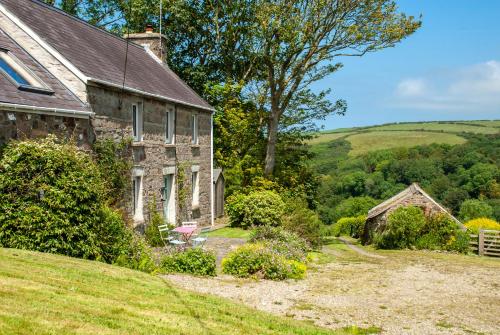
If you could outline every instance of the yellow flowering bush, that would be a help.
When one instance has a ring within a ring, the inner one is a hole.
[[[477,234],[481,229],[488,230],[500,230],[500,224],[494,220],[487,218],[482,217],[484,218],[479,218],[471,220],[465,223],[465,227],[472,232]]]

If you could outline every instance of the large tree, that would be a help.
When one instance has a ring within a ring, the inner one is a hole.
[[[265,163],[265,175],[272,176],[276,160],[276,148],[280,129],[289,127],[290,118],[297,120],[297,123],[320,118],[334,112],[344,112],[346,107],[343,101],[332,102],[328,100],[328,90],[317,92],[311,91],[311,85],[339,69],[342,64],[337,60],[347,56],[360,56],[392,46],[417,30],[421,22],[398,12],[395,1],[391,0],[276,0],[260,2],[257,15],[258,24],[257,39],[262,48],[262,74],[255,85],[257,100],[263,102],[262,108],[268,111],[267,143]]]

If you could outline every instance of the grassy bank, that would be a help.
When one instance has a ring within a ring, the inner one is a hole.
[[[11,249],[0,249],[0,329],[2,334],[266,334],[332,334],[332,332],[288,319],[271,316],[216,297],[191,293],[174,287],[168,282],[158,277],[106,264],[54,255]]]

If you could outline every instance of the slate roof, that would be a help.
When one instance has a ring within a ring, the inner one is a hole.
[[[55,93],[51,95],[43,94],[19,90],[17,86],[4,75],[0,72],[0,102],[19,105],[71,110],[76,111],[84,111],[89,112],[90,110],[59,81],[39,64],[8,36],[4,31],[0,29],[0,47],[8,50],[17,58]]]
[[[449,215],[454,220],[459,223],[460,223],[456,218],[437,202],[420,187],[417,183],[412,183],[409,187],[392,197],[369,210],[367,217],[369,219],[375,217],[391,208],[399,203],[408,197],[416,193],[420,193],[426,198],[433,203],[445,213]]]
[[[4,7],[18,18],[65,58],[87,77],[117,85],[122,86],[127,43],[125,39],[111,34],[37,0],[0,0]],[[125,86],[137,90],[204,109],[213,109],[206,101],[199,96],[170,69],[155,60],[140,46],[129,42]]]
[[[213,171],[213,181],[216,183],[220,176],[222,176],[223,178],[222,169],[220,168],[215,168]]]

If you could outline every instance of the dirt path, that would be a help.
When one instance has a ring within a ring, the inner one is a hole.
[[[324,252],[314,263],[310,264],[307,278],[301,281],[274,282],[270,281],[239,280],[228,276],[221,276],[214,278],[200,278],[183,275],[171,275],[166,277],[177,285],[195,291],[214,294],[231,299],[268,312],[313,322],[318,325],[336,329],[353,325],[364,328],[376,327],[381,329],[380,333],[389,335],[412,334],[444,334],[500,334],[498,314],[500,307],[500,260],[466,256],[417,251],[400,251],[384,252],[374,251],[337,241],[325,247]],[[382,254],[385,258],[370,257],[364,254]]]
[[[338,239],[344,243],[352,250],[364,256],[373,258],[377,258],[382,259],[386,257],[379,255],[368,252],[358,247],[348,240],[342,237],[338,237]]]

